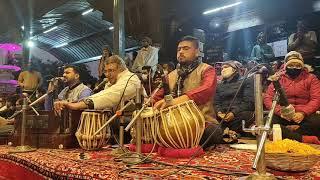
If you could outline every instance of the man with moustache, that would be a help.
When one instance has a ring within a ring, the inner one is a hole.
[[[80,71],[78,67],[76,66],[69,65],[64,68],[63,81],[68,85],[58,94],[58,99],[55,103],[55,105],[62,104],[60,103],[67,102],[77,102],[91,95],[92,93],[91,89],[85,85],[80,81]],[[50,88],[51,87],[47,88],[50,89]]]
[[[142,40],[141,45],[142,43],[142,48],[139,50],[132,67],[131,70],[134,72],[140,72],[142,71],[142,67],[146,66],[150,66],[152,69],[152,78],[157,68],[158,60],[158,53],[159,49],[152,46],[151,47],[152,42],[151,38],[147,37],[144,37]]]
[[[217,80],[216,73],[214,67],[202,62],[199,58],[200,54],[199,45],[199,41],[197,38],[190,36],[184,36],[179,42],[177,50],[177,59],[179,63],[178,68],[180,69],[176,69],[170,73],[169,72],[168,78],[169,90],[172,96],[173,96],[173,100],[169,103],[164,100],[164,95],[165,90],[163,89],[159,91],[154,99],[155,103],[154,108],[159,109],[163,109],[171,105],[176,105],[185,102],[189,100],[193,100],[197,105],[201,111],[205,118],[206,122],[206,127],[203,135],[199,144],[203,144],[212,133],[214,133],[208,142],[204,147],[205,148],[209,147],[215,144],[222,142],[222,138],[223,130],[218,126],[218,122],[216,119],[216,115],[214,109],[214,95],[216,91]],[[177,80],[180,76],[181,80],[179,84],[178,84]],[[178,89],[181,89],[181,95]],[[176,88],[179,86],[181,88]]]

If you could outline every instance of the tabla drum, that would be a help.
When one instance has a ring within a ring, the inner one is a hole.
[[[78,128],[75,134],[79,144],[83,149],[88,150],[96,150],[102,147],[107,141],[111,136],[111,131],[109,127],[107,126],[96,135],[94,135],[95,132],[103,126],[110,116],[111,112],[109,111],[97,111],[87,110],[83,112],[82,112]]]
[[[159,121],[153,121],[157,124],[155,126],[157,137],[157,141],[159,141],[160,145],[164,146],[168,148],[181,149],[185,149],[197,147],[203,134],[205,127],[205,119],[203,115],[195,103],[191,100],[174,106],[172,106],[160,111],[159,116]]]
[[[154,121],[158,121],[157,120],[159,116],[157,116],[158,113],[154,111],[152,107],[148,107],[144,109],[140,115],[140,117],[142,120],[142,133],[141,137],[142,141],[142,144],[154,144],[155,142],[155,138]],[[130,133],[132,137],[131,144],[136,144],[136,126],[133,126],[130,131]],[[135,111],[133,114],[133,117],[135,117],[136,113]]]

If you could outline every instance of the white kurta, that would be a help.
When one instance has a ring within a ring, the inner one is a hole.
[[[136,89],[141,86],[141,83],[137,75],[136,75],[128,70],[125,70],[118,75],[117,82],[113,85],[101,91],[100,92],[89,97],[88,98],[92,100],[94,104],[94,109],[100,110],[109,109],[115,108],[119,103],[121,97],[124,92],[123,99],[125,101],[127,101],[135,97],[136,93]]]
[[[143,66],[151,66],[154,74],[155,70],[156,72],[158,61],[158,53],[159,49],[151,46],[147,47],[149,48],[143,48],[140,50],[139,50],[132,67],[132,71],[135,72],[141,72]]]

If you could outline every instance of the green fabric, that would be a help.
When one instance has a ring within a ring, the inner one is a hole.
[[[254,60],[260,63],[268,63],[270,62],[273,57],[274,59],[274,53],[272,47],[266,44],[262,44],[264,45],[255,45],[252,50],[251,55],[252,60]]]
[[[0,136],[7,136],[13,133],[14,129],[14,125],[3,125],[5,126],[1,126],[0,129]]]

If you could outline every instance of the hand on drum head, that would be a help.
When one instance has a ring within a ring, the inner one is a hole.
[[[168,103],[163,99],[155,103],[154,108],[155,109],[161,110],[166,108],[170,106],[177,105],[187,101],[191,99],[186,95],[182,95],[182,96],[175,98],[169,103]]]

